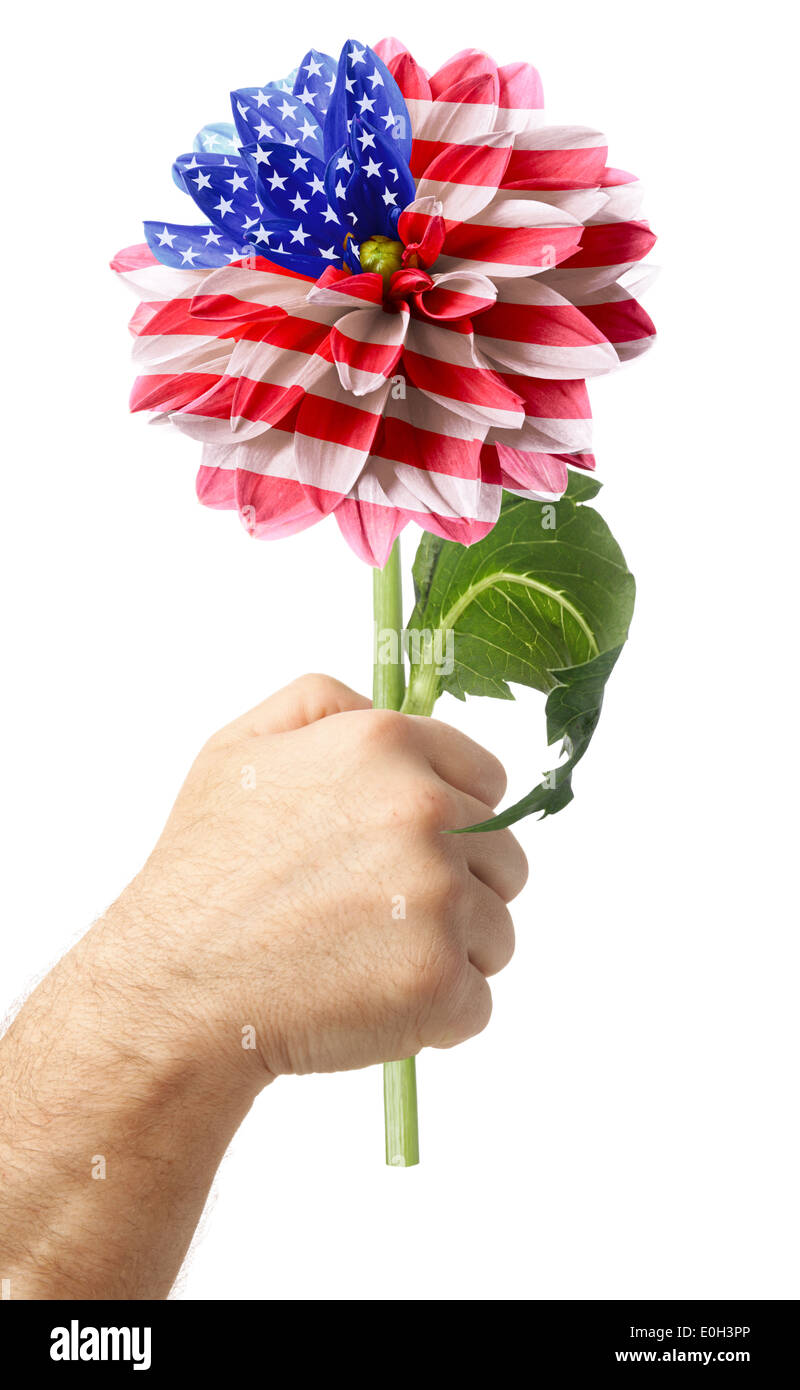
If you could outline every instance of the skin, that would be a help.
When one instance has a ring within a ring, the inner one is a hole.
[[[505,773],[495,757],[443,722],[372,710],[367,700],[330,678],[310,675],[284,689],[213,736],[198,755],[150,859],[118,900],[34,990],[0,1044],[0,1110],[8,1117],[0,1147],[0,1272],[15,1298],[165,1298],[177,1275],[223,1152],[258,1094],[278,1076],[359,1068],[462,1042],[484,1029],[492,1010],[488,977],[507,965],[514,947],[508,905],[528,877],[524,854],[508,829],[472,837],[441,833],[486,818],[505,791]],[[392,915],[399,894],[406,898],[404,920]]]

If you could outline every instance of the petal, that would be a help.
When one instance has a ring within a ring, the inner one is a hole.
[[[177,269],[209,269],[225,265],[241,253],[241,243],[237,243],[230,235],[206,224],[197,226],[157,222],[145,222],[143,226],[147,244],[153,255],[159,262]]]
[[[409,514],[389,505],[383,505],[347,498],[340,502],[336,508],[334,514],[342,535],[356,554],[369,565],[382,569],[387,562],[395,540],[410,519]]]
[[[324,306],[338,307],[344,310],[352,309],[354,302],[379,307],[383,300],[383,280],[381,275],[374,272],[366,272],[359,275],[351,275],[347,272],[332,268],[328,268],[308,293],[308,303]]]
[[[503,485],[510,491],[537,500],[556,499],[562,496],[568,481],[568,469],[563,456],[544,453],[523,452],[499,443],[497,447],[498,458],[502,472]]]
[[[519,427],[524,420],[523,402],[502,380],[476,351],[472,335],[434,324],[412,319],[409,325],[403,356],[403,364],[412,383],[441,404],[480,424],[505,428]]]
[[[494,80],[499,91],[497,80],[497,64],[489,55],[479,49],[463,49],[446,62],[431,78],[430,85],[434,97],[438,99],[446,99],[447,92],[458,84],[466,80],[488,76]]]
[[[400,357],[409,319],[408,307],[403,305],[401,311],[392,313],[376,308],[357,310],[342,316],[331,330],[331,349],[342,386],[357,396],[368,394],[381,386],[392,374]]]
[[[553,266],[574,255],[581,242],[584,227],[568,214],[539,201],[500,197],[468,222],[449,229],[439,263],[442,270],[469,269],[497,278],[529,276]]]
[[[446,232],[441,201],[432,196],[415,199],[404,209],[399,218],[397,232],[406,248],[404,259],[411,253],[415,259],[413,263],[427,267],[431,266],[440,255]]]
[[[333,510],[342,498],[349,494],[369,455],[389,389],[389,382],[356,404],[353,395],[341,386],[336,365],[331,363],[315,384],[314,392],[305,395],[298,410],[295,427],[295,454],[298,480],[303,484],[309,499],[323,514]]]
[[[372,49],[349,39],[343,47],[339,61],[337,79],[325,120],[324,131],[325,156],[328,161],[334,152],[347,145],[351,123],[356,118],[360,118],[370,130],[396,140],[400,156],[407,164],[411,151],[411,120],[399,87],[386,66]]]
[[[543,126],[517,135],[513,151],[504,178],[504,187],[518,187],[566,189],[597,186],[601,183],[607,152],[607,142],[601,133],[588,127],[570,126]]]
[[[620,362],[611,344],[589,318],[562,296],[534,278],[505,280],[496,304],[482,315],[477,326],[476,347],[494,363],[520,373],[543,377],[574,379],[601,374],[613,370]]]
[[[411,117],[414,140],[411,157],[412,172],[417,179],[423,175],[434,158],[449,144],[464,144],[475,143],[498,127],[499,84],[495,75],[486,73],[473,76],[448,91],[446,95],[432,101],[425,94],[407,97],[407,106]]]
[[[505,65],[498,69],[499,95],[498,127],[521,131],[542,124],[544,101],[541,79],[536,69],[524,61]]]
[[[448,222],[461,222],[473,217],[490,203],[501,183],[509,160],[513,143],[513,134],[509,132],[493,132],[476,138],[471,145],[447,145],[431,162],[419,182],[417,190],[418,198],[432,196],[443,204],[443,215]]]
[[[498,288],[485,276],[470,271],[454,271],[434,276],[432,285],[415,296],[416,307],[428,319],[441,322],[455,320],[482,313],[495,303]]]
[[[139,294],[153,300],[165,300],[178,297],[191,297],[208,276],[208,269],[193,270],[168,266],[157,259],[145,242],[120,250],[110,262],[110,267]]]

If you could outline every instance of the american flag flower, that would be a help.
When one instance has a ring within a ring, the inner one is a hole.
[[[593,469],[586,378],[608,372],[649,346],[655,329],[633,294],[655,236],[639,216],[640,190],[634,177],[608,166],[606,140],[592,128],[545,124],[540,76],[524,61],[499,67],[486,53],[464,49],[430,76],[396,39],[369,46],[349,40],[338,61],[312,48],[287,81],[232,92],[233,124],[207,125],[173,167],[173,176],[207,220],[200,225],[145,222],[146,244],[123,250],[111,264],[142,297],[131,323],[138,371],[130,407],[155,413],[203,443],[197,490],[206,506],[237,510],[252,534],[269,538],[292,534],[333,513],[348,543],[367,563],[383,567],[395,539],[408,522],[466,546],[487,535],[498,518],[503,488],[528,498],[557,499],[567,486],[568,468]]]

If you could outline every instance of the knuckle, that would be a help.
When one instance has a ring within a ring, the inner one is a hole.
[[[357,740],[370,751],[394,749],[406,740],[406,718],[397,711],[380,710],[365,711],[353,724]]]
[[[451,794],[444,783],[433,777],[420,775],[410,780],[403,789],[403,810],[408,821],[426,831],[442,830],[452,818]]]
[[[436,909],[444,911],[452,907],[467,885],[467,875],[466,866],[461,862],[443,853],[436,856],[433,861],[426,866],[425,875],[425,895],[429,904]]]

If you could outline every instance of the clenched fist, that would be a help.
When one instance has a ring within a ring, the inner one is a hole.
[[[413,1055],[426,1045],[450,1046],[480,1031],[488,1021],[492,1001],[486,978],[506,965],[513,951],[513,928],[506,903],[521,890],[527,875],[525,856],[509,830],[459,837],[443,832],[485,819],[504,793],[505,775],[496,759],[462,734],[438,721],[371,709],[369,702],[330,678],[308,675],[216,734],[199,754],[152,856],[104,927],[107,935],[134,933],[145,969],[163,977],[172,1008],[247,1067],[259,1059],[265,1075],[346,1069]]]

